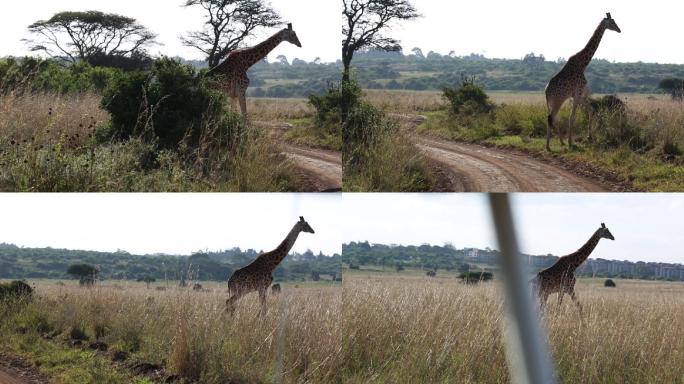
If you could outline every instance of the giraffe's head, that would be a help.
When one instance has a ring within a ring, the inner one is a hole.
[[[598,231],[601,238],[607,238],[605,239],[615,240],[614,236],[612,234],[609,229],[608,229],[604,223],[602,223],[601,226]]]
[[[603,24],[606,29],[621,33],[621,30],[615,21],[612,17],[610,13],[606,13],[606,17],[603,21]]]
[[[294,45],[301,48],[303,46],[302,45],[299,40],[296,33],[293,29],[292,24],[290,23],[287,28],[282,31],[283,35],[283,40],[289,42]]]
[[[297,225],[298,225],[299,230],[302,232],[310,233],[314,234],[315,233],[314,231],[309,224],[305,221],[304,217],[300,217],[300,220]]]

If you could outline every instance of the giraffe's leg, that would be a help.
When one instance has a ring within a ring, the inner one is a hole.
[[[237,110],[237,98],[232,96],[230,98],[230,109],[233,113],[234,112]]]
[[[263,287],[259,289],[259,297],[261,305],[260,314],[261,316],[265,315],[265,314],[267,310],[266,300],[268,287],[263,288]]]
[[[552,101],[548,103],[549,108],[549,112],[547,130],[547,142],[546,147],[547,151],[551,152],[550,143],[552,134],[552,130],[555,128],[561,145],[564,145],[564,141],[561,133],[559,125],[557,123],[557,116],[562,104],[552,100]]]
[[[561,288],[558,293],[558,300],[557,311],[561,311],[559,310],[561,309],[564,295],[564,292]]]
[[[588,142],[593,142],[592,127],[594,120],[593,111],[592,111],[589,98],[590,92],[588,88],[585,88],[584,92],[583,92],[581,101],[581,105],[585,112],[587,116],[587,120],[588,134],[587,138]]]
[[[575,304],[576,304],[581,316],[583,313],[583,309],[581,304],[576,293],[573,288],[573,290],[570,293],[571,298]]]
[[[540,296],[539,298],[540,302],[540,312],[543,312],[547,301],[548,299],[549,293],[545,292],[543,292]]]
[[[246,94],[246,89],[242,89],[239,96],[240,107],[242,115],[246,120],[247,117],[247,113]]]
[[[579,98],[580,97],[576,97],[574,98],[573,99],[573,103],[571,115],[569,120],[568,133],[568,146],[571,150],[573,146],[573,128],[575,121],[577,108],[580,102],[581,102]]]
[[[552,133],[552,129],[554,128],[557,111],[555,108],[551,107],[550,112],[548,118],[547,133],[546,148],[548,152],[551,152],[550,144]]]
[[[226,302],[226,310],[232,315],[234,314],[236,306],[237,301],[243,296],[243,292],[235,292]]]

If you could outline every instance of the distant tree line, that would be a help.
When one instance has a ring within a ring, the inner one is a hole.
[[[236,268],[242,267],[254,260],[259,253],[255,250],[242,250],[237,248],[219,252],[202,252],[187,256],[151,255],[133,255],[123,251],[113,252],[100,252],[43,248],[22,248],[9,244],[1,244],[0,249],[0,279],[63,279],[72,277],[77,279],[86,286],[96,279],[135,280],[146,282],[151,279],[154,281],[173,280],[226,281]],[[297,253],[289,255],[274,272],[274,278],[278,281],[295,281],[310,280],[314,277],[321,279],[341,276],[341,255],[316,254],[309,251],[301,254]]]
[[[353,242],[343,245],[343,253],[342,262],[350,269],[357,270],[365,266],[375,266],[390,269],[401,272],[408,268],[421,269],[428,272],[441,270],[459,272],[465,275],[497,268],[500,254],[497,250],[488,249],[458,249],[449,244],[441,246],[425,244],[417,246],[373,244],[366,242]],[[585,277],[630,278],[649,280],[667,280],[668,277],[658,273],[659,268],[665,267],[671,269],[684,270],[684,265],[656,263],[613,261],[598,259],[591,259],[579,268],[577,275]],[[528,264],[530,272],[536,272],[549,267],[556,263],[559,257],[552,255],[523,255]],[[602,263],[603,269],[593,271],[592,263]],[[616,267],[623,268],[610,268],[611,262]]]
[[[419,50],[414,49],[411,54],[373,50],[357,52],[354,59],[354,67],[362,87],[369,89],[410,90],[438,90],[457,84],[462,77],[475,77],[480,85],[489,90],[542,91],[552,76],[560,70],[565,63],[564,59],[549,61],[542,55],[531,53],[520,59],[490,59],[478,54],[472,54],[467,56],[443,55],[432,51],[425,55]],[[600,59],[595,59],[588,68],[586,74],[592,92],[608,94],[622,92],[638,92],[645,93],[658,92],[662,81],[669,78],[684,78],[684,65],[647,63],[615,63]]]

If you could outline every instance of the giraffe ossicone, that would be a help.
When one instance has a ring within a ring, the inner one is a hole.
[[[247,73],[250,67],[262,60],[281,43],[286,41],[298,47],[303,47],[298,37],[290,22],[286,28],[278,32],[261,43],[253,47],[238,49],[229,53],[224,61],[209,71],[209,75],[221,75],[222,90],[230,97],[232,106],[235,106],[235,99],[238,99],[242,116],[247,117],[246,93],[250,83]]]
[[[266,298],[266,294],[273,281],[272,273],[276,268],[288,254],[294,245],[300,233],[304,232],[314,234],[314,230],[302,216],[300,220],[296,223],[283,241],[272,251],[261,254],[251,263],[245,267],[237,270],[233,273],[228,282],[229,294],[232,296],[226,301],[228,311],[234,313],[236,302],[243,296],[252,292],[258,292],[262,307],[262,314],[265,310]]]
[[[568,146],[573,147],[573,127],[578,106],[586,104],[586,99],[588,95],[585,71],[595,54],[606,30],[611,30],[620,33],[622,32],[609,12],[601,22],[592,36],[585,48],[570,58],[558,74],[551,79],[545,90],[546,100],[549,113],[548,117],[546,150],[551,152],[550,143],[553,128],[555,127],[561,144],[564,145],[560,129],[556,124],[556,116],[566,100],[572,98],[573,102],[571,115],[569,120],[568,135]],[[591,130],[588,135],[591,137]]]
[[[559,307],[562,303],[563,295],[567,293],[578,307],[581,313],[582,308],[578,298],[574,289],[576,281],[575,274],[576,269],[587,259],[594,250],[602,238],[612,240],[616,240],[606,225],[602,222],[600,227],[582,247],[573,253],[562,257],[552,266],[539,272],[531,281],[534,291],[538,296],[542,307],[544,306],[550,294],[554,293],[558,293],[559,297]]]

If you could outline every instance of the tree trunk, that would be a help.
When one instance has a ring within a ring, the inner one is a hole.
[[[349,82],[350,80],[350,68],[353,55],[353,53],[347,53],[343,52],[343,64],[344,68],[342,80],[344,84],[344,82]]]

